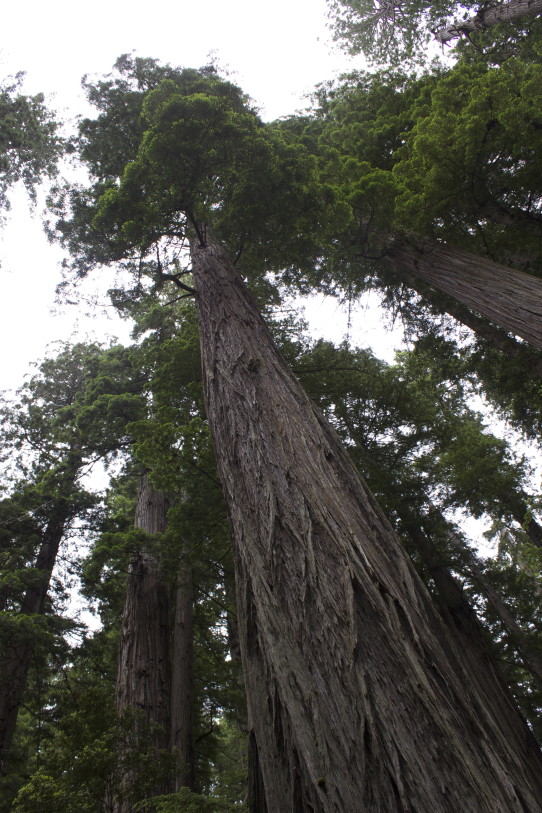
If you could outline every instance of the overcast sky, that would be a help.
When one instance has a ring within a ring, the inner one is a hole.
[[[335,77],[347,69],[364,67],[361,58],[348,58],[334,46],[326,21],[326,0],[275,0],[270,4],[236,0],[201,0],[197,2],[156,0],[150,4],[112,0],[78,4],[64,0],[48,3],[31,0],[22,6],[11,3],[2,10],[2,33],[0,41],[0,78],[21,70],[26,71],[25,92],[43,92],[65,121],[89,112],[80,88],[81,76],[106,74],[120,54],[130,52],[176,65],[199,67],[214,59],[252,97],[267,121],[294,112],[306,105],[306,97],[319,82]],[[0,233],[0,345],[3,349],[0,371],[0,389],[18,387],[31,361],[41,358],[47,344],[57,339],[84,340],[88,338],[102,340],[109,334],[128,341],[126,325],[85,317],[86,306],[57,308],[54,291],[60,279],[61,250],[47,243],[38,217],[30,217],[26,195],[16,192],[8,224]],[[352,337],[362,346],[372,345],[379,354],[392,359],[390,336],[363,304],[352,316]],[[347,317],[334,300],[318,299],[312,303],[308,312],[313,331],[339,342],[345,336]]]
[[[208,63],[211,54],[226,68],[232,71],[233,77],[258,104],[267,119],[294,112],[304,92],[309,92],[317,82],[327,79],[349,64],[360,64],[359,57],[352,63],[332,45],[326,22],[326,0],[276,0],[272,3],[260,3],[247,0],[200,0],[196,2],[161,0],[146,4],[123,0],[96,0],[85,5],[61,0],[45,3],[31,0],[23,5],[11,4],[2,12],[3,39],[0,56],[7,71],[27,70],[29,87],[55,93],[60,106],[66,105],[72,113],[82,74],[106,73],[120,54],[132,51],[176,65],[198,67]]]

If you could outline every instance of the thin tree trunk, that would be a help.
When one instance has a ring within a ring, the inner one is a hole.
[[[27,590],[22,601],[18,616],[30,618],[43,615],[53,572],[61,543],[69,523],[73,518],[73,505],[70,498],[82,462],[80,450],[71,450],[57,485],[60,496],[50,498],[50,518],[42,534],[42,540],[33,569],[37,572],[37,579]],[[33,632],[22,624],[21,631],[14,633],[0,659],[0,774],[8,770],[8,759],[19,711],[26,685],[36,642]]]
[[[531,543],[537,547],[542,547],[542,528],[535,518],[531,514],[526,501],[522,499],[521,493],[519,496],[511,495],[508,500],[503,497],[503,506],[508,507],[517,523],[523,528]]]
[[[269,813],[407,813],[531,813],[542,810],[542,759],[536,743],[518,713],[504,714],[491,706],[480,687],[484,676],[471,677],[448,646],[447,633],[431,599],[392,530],[334,433],[307,397],[276,351],[269,333],[226,254],[216,245],[192,246],[192,255],[200,324],[206,404],[233,529],[241,642],[250,716],[254,726]]]
[[[194,692],[193,659],[193,584],[192,569],[188,554],[184,549],[181,554],[175,594],[175,608],[173,638],[171,710],[171,746],[175,753],[177,769],[175,779],[175,792],[184,786],[195,790],[195,763],[193,733],[193,696]]]
[[[144,742],[161,751],[168,751],[170,743],[169,723],[171,690],[170,639],[170,590],[161,574],[158,559],[148,550],[139,550],[129,568],[118,664],[116,705],[120,714],[128,712],[131,728],[126,744],[127,768],[122,779],[123,797],[116,802],[115,813],[132,813],[131,789],[138,784],[137,770],[132,767],[131,754],[137,754]],[[166,526],[167,503],[164,493],[154,489],[145,473],[141,479],[134,525],[151,534],[164,533]],[[150,795],[170,792],[171,786],[165,779]]]
[[[494,589],[485,574],[483,565],[473,552],[469,552],[467,563],[468,571],[473,579],[477,583],[502,624],[508,632],[518,651],[519,656],[527,670],[531,672],[536,683],[542,690],[542,659],[538,653],[533,650],[524,631],[516,621],[512,612]],[[459,546],[456,536],[450,529],[448,533],[452,545]]]
[[[478,657],[488,657],[483,628],[470,604],[466,598],[462,587],[446,565],[442,561],[442,557],[427,535],[418,528],[411,528],[410,535],[413,543],[420,554],[434,582],[443,605],[454,619],[454,627],[462,633],[459,643],[462,651],[469,645],[475,658],[477,647],[479,650]],[[518,654],[525,668],[531,673],[536,684],[542,689],[542,660],[531,648],[524,632],[514,618],[512,613],[495,591],[484,574],[483,567],[475,555],[466,551],[464,545],[456,539],[455,534],[450,530],[448,536],[453,546],[459,548],[462,556],[468,555],[468,572],[478,585],[517,648]],[[499,674],[498,684],[494,693],[496,706],[503,704],[497,700],[500,692],[503,697],[508,694],[503,679],[493,662],[492,669],[495,675]],[[489,692],[489,685],[486,680],[486,691]]]
[[[505,330],[522,338],[537,349],[542,350],[542,279],[459,249],[435,242],[412,242],[403,240],[397,242],[388,249],[387,256],[397,267],[445,292]]]
[[[482,3],[478,13],[466,19],[456,22],[452,25],[434,31],[435,38],[441,43],[445,44],[452,40],[474,32],[486,29],[498,23],[514,20],[521,17],[537,15],[542,14],[542,0],[511,0],[507,2],[494,5]]]

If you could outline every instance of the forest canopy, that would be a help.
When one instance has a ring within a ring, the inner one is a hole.
[[[182,68],[123,54],[107,76],[82,81],[93,114],[80,118],[68,147],[42,97],[22,97],[17,80],[0,90],[0,198],[7,207],[10,186],[22,179],[31,194],[67,150],[84,170],[79,183],[58,180],[49,190],[45,228],[65,250],[65,275],[70,285],[104,267],[111,273],[110,304],[134,325],[132,342],[65,343],[47,356],[14,396],[2,398],[0,529],[0,811],[39,811],[320,813],[370,811],[533,813],[542,809],[540,580],[542,513],[528,449],[537,453],[541,427],[542,327],[542,108],[539,15],[537,3],[472,6],[331,3],[337,34],[352,52],[364,51],[376,66],[319,86],[307,111],[265,123],[246,94],[214,67]],[[389,364],[371,349],[314,338],[295,309],[295,297],[314,290],[354,302],[367,291],[378,291],[385,314],[405,328],[405,346]],[[96,616],[92,630],[71,613],[74,589]],[[456,41],[447,65],[429,61],[427,44]],[[100,466],[108,473],[105,489],[87,475]]]

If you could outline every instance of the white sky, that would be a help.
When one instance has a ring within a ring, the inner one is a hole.
[[[197,2],[156,0],[152,4],[121,0],[96,0],[90,4],[76,4],[62,0],[46,3],[30,0],[23,5],[11,4],[2,11],[3,41],[0,46],[4,64],[11,70],[27,70],[29,84],[37,90],[56,92],[59,103],[72,108],[83,73],[106,73],[120,54],[130,51],[176,65],[198,67],[209,62],[209,53],[215,54],[221,64],[233,72],[234,78],[259,104],[266,118],[274,118],[294,111],[302,94],[311,90],[317,82],[330,78],[338,68],[347,64],[346,57],[332,48],[326,24],[326,0],[276,0],[272,3],[259,3],[247,0],[201,0]]]
[[[272,4],[235,0],[224,2],[213,0],[144,3],[110,0],[78,5],[59,0],[51,4],[29,0],[23,6],[10,3],[2,12],[2,33],[0,37],[0,78],[23,70],[27,73],[23,90],[28,93],[45,92],[49,104],[58,110],[64,121],[89,112],[79,84],[84,74],[100,76],[110,71],[117,57],[126,51],[176,65],[199,67],[214,59],[254,99],[263,117],[269,120],[295,112],[306,105],[305,98],[319,82],[335,77],[345,70],[362,67],[361,58],[349,59],[333,45],[326,23],[326,0],[276,0]],[[30,218],[26,196],[18,192],[12,196],[12,211],[7,225],[0,232],[0,347],[4,348],[0,370],[0,390],[19,386],[30,362],[42,357],[47,344],[57,339],[104,339],[107,333],[128,342],[127,324],[85,318],[85,307],[54,307],[54,289],[60,278],[61,249],[47,244],[38,217]],[[352,315],[352,340],[363,346],[372,345],[378,354],[392,360],[392,342],[378,315],[364,305]],[[306,312],[315,333],[340,342],[347,329],[347,317],[334,300],[317,297]]]

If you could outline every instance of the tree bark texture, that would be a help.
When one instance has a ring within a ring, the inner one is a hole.
[[[486,319],[479,316],[471,310],[463,305],[457,300],[438,292],[435,285],[428,286],[415,277],[402,271],[401,277],[409,288],[411,288],[423,298],[427,299],[441,312],[446,313],[471,330],[478,337],[486,341],[489,345],[511,357],[517,358],[520,363],[526,349],[524,344],[500,329]],[[531,365],[532,373],[542,379],[542,358],[537,358]]]
[[[117,691],[116,702],[118,711],[133,713],[132,730],[127,742],[127,752],[136,751],[143,741],[161,750],[167,750],[170,744],[169,729],[171,686],[170,641],[170,590],[160,572],[159,563],[153,554],[143,549],[137,552],[129,567],[126,598],[123,615],[117,679]],[[155,490],[145,473],[141,479],[134,525],[152,534],[165,532],[167,505],[164,493]],[[129,801],[119,801],[114,813],[130,813],[132,806]],[[127,789],[138,779],[129,769],[122,781]],[[156,787],[156,794],[170,792],[170,786]]]
[[[247,710],[245,706],[237,708],[236,721],[239,730],[246,735],[247,792],[247,806],[249,813],[268,813],[265,795],[265,789],[259,761],[257,744],[254,730],[247,717]],[[242,661],[239,626],[237,613],[230,610],[227,616],[228,641],[231,660],[239,666],[239,679],[244,697],[246,697],[246,691],[244,677],[242,670]],[[224,584],[228,605],[236,607],[234,575],[225,571],[224,578]]]
[[[478,13],[464,20],[459,21],[450,26],[435,31],[435,37],[440,43],[445,44],[464,35],[486,29],[498,23],[514,20],[520,17],[538,15],[542,13],[542,0],[509,0],[509,2],[492,5],[482,3]]]
[[[173,637],[171,711],[170,721],[171,739],[171,746],[175,753],[177,769],[175,779],[175,792],[185,786],[195,790],[195,762],[193,732],[193,699],[194,691],[193,660],[193,577],[191,564],[187,552],[183,551],[180,559],[175,596],[175,607]]]
[[[249,813],[268,813],[268,808],[266,798],[266,793],[261,768],[259,761],[258,748],[256,741],[255,732],[251,730],[248,736],[247,748],[248,776],[247,799],[247,805]]]
[[[395,266],[443,291],[507,331],[522,338],[537,349],[542,350],[542,279],[499,264],[487,259],[441,243],[431,242],[413,244],[406,241],[399,241],[388,250],[387,256]]]
[[[69,451],[58,485],[59,495],[51,498],[49,507],[50,517],[41,535],[41,543],[34,566],[37,578],[24,595],[20,608],[19,615],[29,619],[43,615],[51,581],[60,546],[70,522],[73,518],[73,507],[70,496],[82,463],[82,456],[79,448]],[[19,709],[22,701],[35,648],[35,639],[30,629],[14,632],[12,638],[0,658],[0,773],[8,769],[7,760],[16,726]]]
[[[542,760],[537,746],[516,710],[509,714],[492,707],[480,685],[458,659],[433,602],[371,493],[362,481],[336,435],[314,407],[275,349],[270,335],[235,270],[220,246],[192,246],[193,270],[198,302],[207,411],[232,524],[235,552],[240,635],[250,717],[254,727],[268,813],[471,813],[531,813],[542,810]]]

